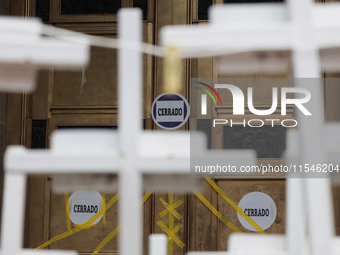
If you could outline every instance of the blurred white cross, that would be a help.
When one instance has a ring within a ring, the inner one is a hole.
[[[237,151],[212,152],[207,150],[204,136],[187,132],[142,132],[142,54],[138,51],[120,49],[118,53],[118,65],[119,115],[119,131],[57,131],[52,135],[51,146],[50,150],[29,150],[19,146],[13,146],[7,149],[4,162],[5,172],[5,181],[1,244],[2,254],[10,255],[35,254],[31,251],[22,249],[22,244],[26,175],[31,174],[56,174],[76,175],[79,180],[88,180],[80,174],[95,174],[103,177],[97,186],[106,191],[113,185],[104,178],[109,174],[118,174],[120,198],[119,207],[119,219],[122,224],[121,231],[119,235],[119,253],[123,255],[135,255],[142,254],[142,213],[140,207],[140,202],[143,188],[148,189],[153,188],[164,191],[172,189],[177,192],[182,192],[197,187],[198,179],[190,179],[190,139],[195,142],[197,152],[196,157],[202,157],[216,164],[217,160],[223,160],[236,166],[255,164],[255,152],[251,150],[246,150],[241,154]],[[141,42],[142,36],[142,15],[139,9],[122,9],[119,13],[119,38],[123,40]],[[149,250],[156,251],[164,244],[164,238],[153,238],[154,246]],[[74,252],[43,250],[39,254],[75,254]],[[111,191],[117,188],[111,187]]]
[[[162,44],[180,47],[181,54],[215,55],[230,54],[220,58],[219,68],[221,72],[237,73],[290,71],[290,51],[294,78],[317,78],[308,80],[304,79],[294,79],[294,86],[307,88],[311,93],[313,102],[307,105],[313,116],[309,118],[297,113],[299,137],[298,144],[299,162],[312,165],[328,163],[325,153],[324,135],[326,131],[324,127],[324,111],[322,86],[320,74],[322,69],[329,71],[339,71],[339,57],[340,37],[338,32],[340,28],[340,3],[316,4],[309,0],[288,0],[286,4],[239,4],[219,6],[210,9],[211,24],[187,27],[183,26],[164,27],[161,33]],[[309,248],[311,255],[334,254],[337,249],[332,247],[332,243],[335,239],[331,188],[329,178],[313,178],[299,179],[287,179],[287,213],[286,236],[265,237],[246,235],[231,236],[229,247],[230,252],[246,252],[243,254],[270,254],[287,253],[297,255],[307,251],[305,245],[307,239],[305,222],[308,218]],[[287,151],[295,149],[289,146]]]
[[[67,70],[80,68],[88,64],[90,56],[90,48],[87,39],[77,39],[77,43],[73,43],[56,40],[41,36],[43,29],[43,23],[35,19],[25,20],[24,18],[0,17],[0,91],[21,93],[24,92],[32,92],[36,84],[36,74],[39,69],[47,69],[51,67],[58,69],[67,69]],[[26,181],[25,176],[19,173],[15,173],[10,177],[6,174],[6,191],[3,193],[7,194],[6,201],[3,206],[3,214],[2,229],[0,254],[23,254],[18,251],[22,249],[23,238],[24,203],[24,199],[26,191]],[[29,250],[24,254],[31,254],[34,252]],[[60,254],[60,252],[54,252],[55,255]],[[38,253],[43,254],[45,250]],[[10,225],[14,226],[11,229]]]

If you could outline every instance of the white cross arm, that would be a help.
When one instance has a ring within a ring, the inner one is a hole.
[[[280,23],[258,24],[250,23],[246,25],[234,23],[228,24],[200,25],[185,26],[187,25],[171,26],[165,26],[161,31],[161,41],[162,45],[167,46],[174,45],[180,48],[183,55],[187,53],[208,52],[212,55],[227,53],[251,51],[286,50],[293,49],[299,42],[296,38],[296,34],[300,32],[292,23]],[[335,32],[340,30],[340,26],[326,28],[315,28],[309,39],[320,48],[338,47],[340,43],[340,36]]]
[[[62,189],[73,189],[72,185],[67,185],[63,180],[68,178],[74,180],[80,179],[75,185],[80,185],[80,183],[89,183],[89,178],[95,178],[99,182],[105,183],[106,174],[118,174],[120,166],[124,161],[124,156],[119,149],[119,141],[118,132],[114,131],[63,130],[58,130],[52,135],[51,142],[51,149],[45,150],[30,150],[20,146],[12,146],[7,149],[4,162],[6,172],[30,174],[50,174],[55,175],[67,173],[68,177],[61,177],[58,185],[56,185],[56,191]],[[201,166],[214,166],[218,165],[222,167],[229,164],[238,168],[244,165],[252,165],[256,164],[256,158],[255,151],[251,150],[234,150],[214,151],[206,149],[206,137],[201,133],[176,132],[176,135],[168,132],[142,132],[138,135],[137,150],[138,154],[135,160],[138,165],[138,171],[150,180],[150,176],[155,175],[165,177],[164,184],[170,176],[190,178],[190,167],[194,168],[194,164]],[[89,175],[82,177],[74,175],[80,173]],[[112,182],[106,182],[106,184],[112,186]]]
[[[245,26],[242,24],[233,23],[226,25],[197,25],[187,26],[183,25],[177,26],[165,26],[161,31],[161,44],[165,46],[174,46],[179,47],[183,55],[187,53],[208,52],[211,54],[217,54],[233,52],[239,52],[259,50],[284,50],[290,48],[293,43],[292,34],[293,34],[293,30],[289,24],[264,24],[259,27],[257,24],[248,24]]]
[[[67,130],[61,130],[53,133],[51,139],[51,149],[44,150],[40,149],[26,149],[20,146],[10,146],[6,151],[4,157],[4,162],[6,171],[15,172],[21,172],[31,174],[47,174],[90,173],[114,173],[118,171],[119,161],[118,140],[117,133],[113,131],[97,131],[77,130],[73,131]]]
[[[316,39],[320,48],[338,48],[340,44],[340,36],[338,32],[340,29],[340,4],[336,2],[332,3],[322,4],[316,4],[313,9],[313,20],[312,24],[315,32]],[[339,52],[336,57],[338,61]],[[328,57],[332,57],[330,53]]]
[[[270,255],[284,255],[293,254],[289,250],[287,245],[288,239],[286,235],[272,234],[267,236],[263,236],[256,234],[244,234],[232,233],[230,236],[228,241],[229,245],[228,252],[224,253],[226,255],[237,255],[241,254],[254,255],[259,255],[263,254]],[[331,254],[339,254],[340,250],[340,237],[334,237],[331,241]],[[308,247],[307,242],[302,244],[303,252],[298,254],[311,254]],[[207,252],[189,252],[188,255],[214,255]],[[306,240],[302,240],[303,243]]]
[[[206,25],[183,26],[167,26],[161,29],[161,43],[166,46],[170,45],[174,45],[180,48],[184,53],[189,52],[209,52],[212,54],[256,50],[283,50],[289,48],[293,42],[292,36],[294,33],[294,25],[288,21],[288,8],[281,4],[247,4],[241,5],[231,5],[214,7],[209,10],[210,23]]]
[[[118,153],[112,153],[108,152],[104,153],[99,153],[95,151],[91,153],[83,153],[79,152],[75,153],[60,152],[56,152],[52,150],[32,150],[26,149],[20,146],[10,146],[6,151],[4,157],[4,162],[7,172],[19,172],[31,174],[46,174],[91,173],[97,172],[98,173],[112,173],[117,172],[118,166]]]
[[[257,51],[237,53],[225,55],[218,58],[218,66],[219,72],[226,74],[251,73],[259,73],[263,72],[270,73],[289,72],[293,69],[292,64],[292,56],[291,51],[270,51]],[[331,72],[336,72],[340,70],[340,62],[338,61],[340,57],[340,48],[331,48],[327,49],[322,49],[320,52],[320,64],[323,70]]]
[[[21,92],[24,90],[27,92],[32,92],[35,86],[36,73],[39,68],[47,68],[52,67],[59,68],[79,68],[86,65],[89,61],[90,56],[89,51],[89,42],[86,38],[69,39],[68,42],[53,39],[41,36],[42,30],[44,25],[40,22],[36,20],[26,20],[18,18],[9,18],[1,17],[0,23],[0,91]]]
[[[293,9],[302,8],[298,11],[306,11],[309,7],[311,10],[311,22],[313,27],[320,28],[331,28],[337,27],[340,23],[340,15],[339,17],[340,6],[339,2],[316,3],[312,1],[308,2],[308,6],[304,6],[303,0],[296,6],[294,2],[280,3],[247,4],[245,5],[236,4],[220,5],[212,6],[209,10],[209,17],[212,24],[227,24],[232,22],[243,23],[253,23],[284,22],[291,20],[293,15],[292,13]]]
[[[166,46],[173,45],[179,47],[183,55],[190,53],[205,52],[212,54],[220,54],[234,52],[260,51],[281,50],[289,50],[293,49],[301,44],[305,46],[310,43],[322,49],[324,48],[337,47],[340,43],[339,29],[340,19],[338,14],[340,11],[340,3],[328,5],[316,5],[312,7],[312,19],[308,33],[305,27],[293,20],[288,20],[289,14],[288,6],[282,4],[278,5],[272,4],[259,4],[255,6],[250,4],[244,5],[230,5],[211,8],[210,14],[212,22],[206,25],[198,25],[188,26],[184,25],[176,26],[165,26],[161,31],[161,44]]]
[[[13,40],[14,37],[1,33],[0,46],[0,63],[10,65],[21,65],[34,66],[37,68],[43,68],[54,67],[60,69],[78,68],[87,64],[89,60],[89,46],[87,40],[82,38],[77,38],[73,43],[46,38],[36,38],[36,40],[25,40],[25,38],[15,38],[23,40]]]
[[[207,149],[207,140],[203,133],[187,132],[178,132],[174,133],[164,132],[143,132],[140,137],[138,145],[139,145],[140,166],[144,174],[156,174],[169,173],[188,174],[192,163],[196,163],[200,165],[225,165],[229,163],[239,167],[244,164],[253,165],[256,161],[255,150],[226,150],[222,151],[210,150]]]
[[[312,9],[312,17],[313,17],[312,21],[313,26],[320,29],[329,29],[339,27],[340,22],[340,18],[339,14],[340,10],[340,4],[337,2],[331,2],[327,3],[321,3],[317,4],[317,2]]]
[[[247,234],[239,235],[241,234],[232,233],[229,238],[228,243],[229,243],[228,247],[228,251],[227,255],[238,254],[247,254],[258,255],[262,254],[271,255],[284,255],[289,254],[287,248],[287,241],[285,235],[272,234],[267,236],[263,236],[258,234]]]
[[[218,57],[218,68],[219,72],[224,74],[228,73],[232,74],[245,73],[263,73],[261,72],[270,73],[276,73],[288,71],[292,70],[291,60],[291,56],[290,51],[254,51],[252,52],[247,52],[231,54]]]
[[[118,132],[114,131],[60,130],[53,133],[51,140],[51,149],[46,150],[32,149],[26,149],[21,146],[10,146],[5,153],[5,165],[6,171],[17,172],[23,172],[33,174],[97,173],[117,173],[121,160],[124,160],[124,155],[120,154]],[[206,139],[204,135],[200,133],[176,132],[176,135],[168,132],[149,132],[141,132],[138,138],[137,147],[138,157],[134,160],[138,161],[138,165],[141,172],[147,174],[157,173],[158,174],[168,173],[188,174],[190,169],[190,161],[191,159],[201,165],[207,164],[224,164],[231,163],[238,167],[245,164],[250,165],[254,165],[256,156],[254,150],[243,150],[241,154],[239,150],[213,151],[206,149]]]

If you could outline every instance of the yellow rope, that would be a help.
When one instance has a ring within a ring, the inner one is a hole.
[[[168,235],[168,238],[170,238],[169,243],[175,241],[179,246],[179,247],[183,248],[185,245],[175,234],[174,230],[180,229],[182,226],[181,222],[180,224],[179,222],[175,228],[176,229],[171,230],[160,220],[157,223],[162,230]],[[173,244],[169,249],[170,245],[168,245],[168,253],[173,252]]]
[[[105,214],[106,210],[106,205],[105,194],[103,194],[102,197],[102,201],[103,215],[103,223],[102,221],[103,225],[106,225],[106,212]]]
[[[65,196],[66,213],[67,217],[67,228],[70,232],[71,230],[71,222],[70,217],[69,202],[69,195],[66,191],[64,196]]]
[[[266,234],[248,215],[232,200],[216,185],[214,181],[207,177],[205,177],[206,180],[218,194],[220,194],[223,199],[234,209],[249,223],[261,234]]]
[[[47,247],[54,242],[55,242],[62,239],[72,235],[84,229],[87,229],[96,225],[91,224],[94,222],[103,214],[104,210],[102,207],[93,217],[86,222],[87,223],[76,225],[76,227],[72,229],[71,230],[58,235],[48,241],[36,248],[36,250],[38,249],[42,249]],[[117,201],[119,197],[119,193],[118,193],[108,202],[105,209],[107,210]]]
[[[227,226],[235,232],[242,233],[243,233],[241,230],[228,220],[209,203],[204,197],[204,196],[197,191],[193,191],[193,192],[196,196],[211,212],[218,218]]]
[[[179,220],[183,219],[182,218],[182,216],[174,209],[177,207],[183,203],[183,202],[184,201],[180,200],[176,203],[171,206],[165,201],[163,200],[165,199],[160,198],[160,200],[163,205],[166,209],[165,208],[166,213],[170,213],[174,216]],[[161,215],[164,211],[159,214]]]

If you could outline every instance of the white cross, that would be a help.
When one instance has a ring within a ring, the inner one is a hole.
[[[119,125],[118,133],[114,131],[100,132],[91,131],[87,132],[57,131],[52,137],[50,150],[29,150],[14,145],[6,150],[4,163],[5,169],[5,184],[1,243],[2,254],[18,255],[32,253],[32,251],[22,249],[22,241],[26,174],[118,174],[119,180],[119,191],[121,197],[119,207],[119,219],[122,225],[119,237],[119,252],[123,255],[135,255],[142,254],[142,213],[140,207],[140,200],[142,196],[143,183],[149,176],[163,176],[162,184],[149,183],[148,187],[166,189],[178,188],[178,183],[181,183],[181,191],[196,187],[196,179],[190,179],[190,138],[197,143],[197,152],[196,157],[204,157],[214,163],[219,159],[226,160],[237,167],[243,164],[251,165],[255,163],[255,151],[245,150],[241,158],[238,151],[227,151],[216,153],[207,150],[204,136],[187,132],[142,132],[142,57],[141,52],[121,48],[118,53]],[[119,39],[141,43],[142,33],[142,18],[141,11],[137,9],[122,9],[119,13]],[[43,250],[39,254],[73,254],[74,252]],[[157,252],[157,247],[164,243],[164,238],[155,238],[155,246],[149,249]],[[169,181],[168,175],[179,178],[174,184]],[[108,190],[103,181],[103,189]]]
[[[87,39],[77,39],[77,43],[58,41],[40,36],[42,32],[43,24],[36,19],[25,20],[22,18],[0,17],[0,91],[9,92],[31,92],[35,88],[37,69],[53,67],[57,69],[74,69],[83,67],[89,62],[90,54],[90,48]],[[11,223],[2,225],[2,237],[1,242],[3,249],[0,249],[0,254],[18,254],[18,248],[22,247],[23,235],[18,230],[22,231],[24,216],[24,195],[26,191],[26,184],[25,175],[19,174],[15,174],[10,177],[6,176],[6,183],[7,191],[4,192],[14,199],[6,197],[8,210],[3,208],[4,215],[6,213],[15,228],[10,228]],[[32,254],[34,251],[26,251],[25,254]],[[12,211],[12,215],[8,215],[7,211]],[[9,208],[14,205],[14,210]],[[60,254],[60,251],[53,254]]]
[[[232,73],[240,73],[262,71],[272,72],[286,70],[290,65],[287,53],[277,56],[271,51],[292,51],[292,57],[293,73],[295,78],[320,78],[321,67],[330,71],[339,70],[338,51],[330,51],[330,47],[340,47],[340,38],[338,34],[340,27],[340,5],[336,3],[321,5],[314,4],[311,0],[290,0],[285,4],[262,4],[252,5],[248,4],[219,6],[210,10],[212,24],[186,27],[182,26],[172,27],[165,27],[161,33],[163,45],[170,45],[179,47],[183,54],[192,54],[221,55],[225,53],[243,53],[228,56],[221,58],[220,69]],[[330,254],[335,252],[331,245],[334,239],[334,226],[330,180],[326,178],[322,179],[287,179],[287,218],[286,237],[274,237],[265,239],[257,236],[231,236],[229,251],[236,252],[244,251],[249,254],[268,252],[276,253],[280,252],[292,254],[301,254],[305,251],[306,233],[305,219],[308,218],[309,246],[311,254]],[[307,105],[314,117],[307,118],[298,113],[297,117],[299,121],[299,162],[313,164],[327,163],[324,147],[323,136],[325,132],[321,80],[313,79],[307,85],[302,80],[295,80],[295,86],[307,88],[311,93],[314,102]],[[257,57],[256,51],[266,51],[267,59],[263,60]],[[303,205],[306,197],[307,209],[305,215]],[[320,48],[327,51],[319,53]],[[322,220],[322,224],[317,223]]]

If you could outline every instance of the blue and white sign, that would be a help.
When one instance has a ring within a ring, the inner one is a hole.
[[[177,93],[163,93],[156,98],[153,103],[151,110],[152,117],[155,123],[160,127],[167,130],[173,130],[178,128],[185,124],[189,117],[190,110],[189,105],[186,99],[181,95]]]

